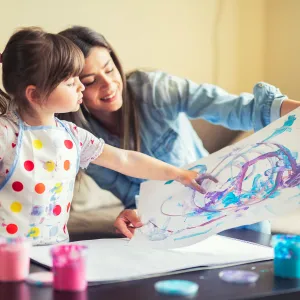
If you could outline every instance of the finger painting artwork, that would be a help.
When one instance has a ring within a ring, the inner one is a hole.
[[[190,245],[200,241],[212,235],[227,229],[270,219],[288,212],[300,206],[300,144],[299,140],[300,132],[300,109],[278,120],[256,133],[234,145],[225,148],[188,166],[188,169],[196,170],[199,174],[199,184],[207,191],[203,194],[184,186],[174,181],[165,182],[151,181],[142,183],[138,204],[138,213],[141,217],[144,224],[142,228],[136,231],[131,243],[135,244],[148,245],[155,248],[173,248]]]

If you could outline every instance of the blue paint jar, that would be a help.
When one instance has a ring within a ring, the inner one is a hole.
[[[300,278],[300,235],[289,235],[280,234],[272,236],[272,246],[274,249],[274,275],[285,278]]]

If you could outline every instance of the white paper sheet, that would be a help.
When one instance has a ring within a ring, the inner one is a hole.
[[[132,247],[128,245],[128,239],[105,239],[75,242],[88,246],[87,263],[87,278],[89,282],[96,282],[103,283],[144,278],[149,277],[158,276],[175,272],[186,272],[195,268],[218,267],[273,259],[273,252],[272,248],[245,242],[229,238],[216,235],[209,238],[204,241],[188,247],[170,250],[164,250]],[[39,246],[33,248],[31,252],[31,258],[40,263],[47,266],[52,266],[51,259],[49,254],[51,246]]]
[[[154,248],[175,248],[193,244],[223,230],[264,220],[280,215],[299,207],[300,191],[300,144],[299,140],[300,132],[300,108],[271,124],[262,130],[232,146],[227,147],[218,152],[197,161],[185,168],[196,170],[200,173],[209,173],[219,180],[217,184],[206,179],[202,182],[207,191],[205,196],[176,182],[149,181],[142,183],[138,204],[138,213],[145,225],[140,229],[136,231],[131,243],[135,245],[139,244]]]

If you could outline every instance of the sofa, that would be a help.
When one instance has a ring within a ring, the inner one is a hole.
[[[68,226],[70,236],[79,236],[83,238],[85,234],[95,234],[95,237],[109,237],[114,236],[115,231],[113,225],[115,219],[124,208],[121,202],[113,194],[98,187],[94,180],[83,172],[80,172],[77,178],[74,190],[74,194]],[[222,127],[214,125],[202,120],[191,121],[193,126],[202,140],[207,150],[212,153],[228,145],[233,144],[250,135],[253,132],[248,132],[232,131]],[[273,233],[283,233],[300,234],[300,223],[298,219],[300,215],[300,209],[282,217],[277,217],[271,220],[272,230]]]

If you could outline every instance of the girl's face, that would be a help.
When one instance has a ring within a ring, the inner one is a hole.
[[[81,93],[85,90],[84,86],[79,79],[79,77],[70,77],[70,78],[60,83],[51,93],[48,97],[44,107],[47,111],[55,113],[59,113],[74,112],[78,110],[80,105],[82,102],[83,94]]]
[[[85,86],[85,90],[83,94],[83,100],[85,105],[90,112],[95,115],[111,113],[120,109],[123,102],[122,95],[123,85],[121,76],[110,55],[107,49],[103,47],[93,47],[89,55],[85,60],[85,65],[80,77],[80,79]]]

